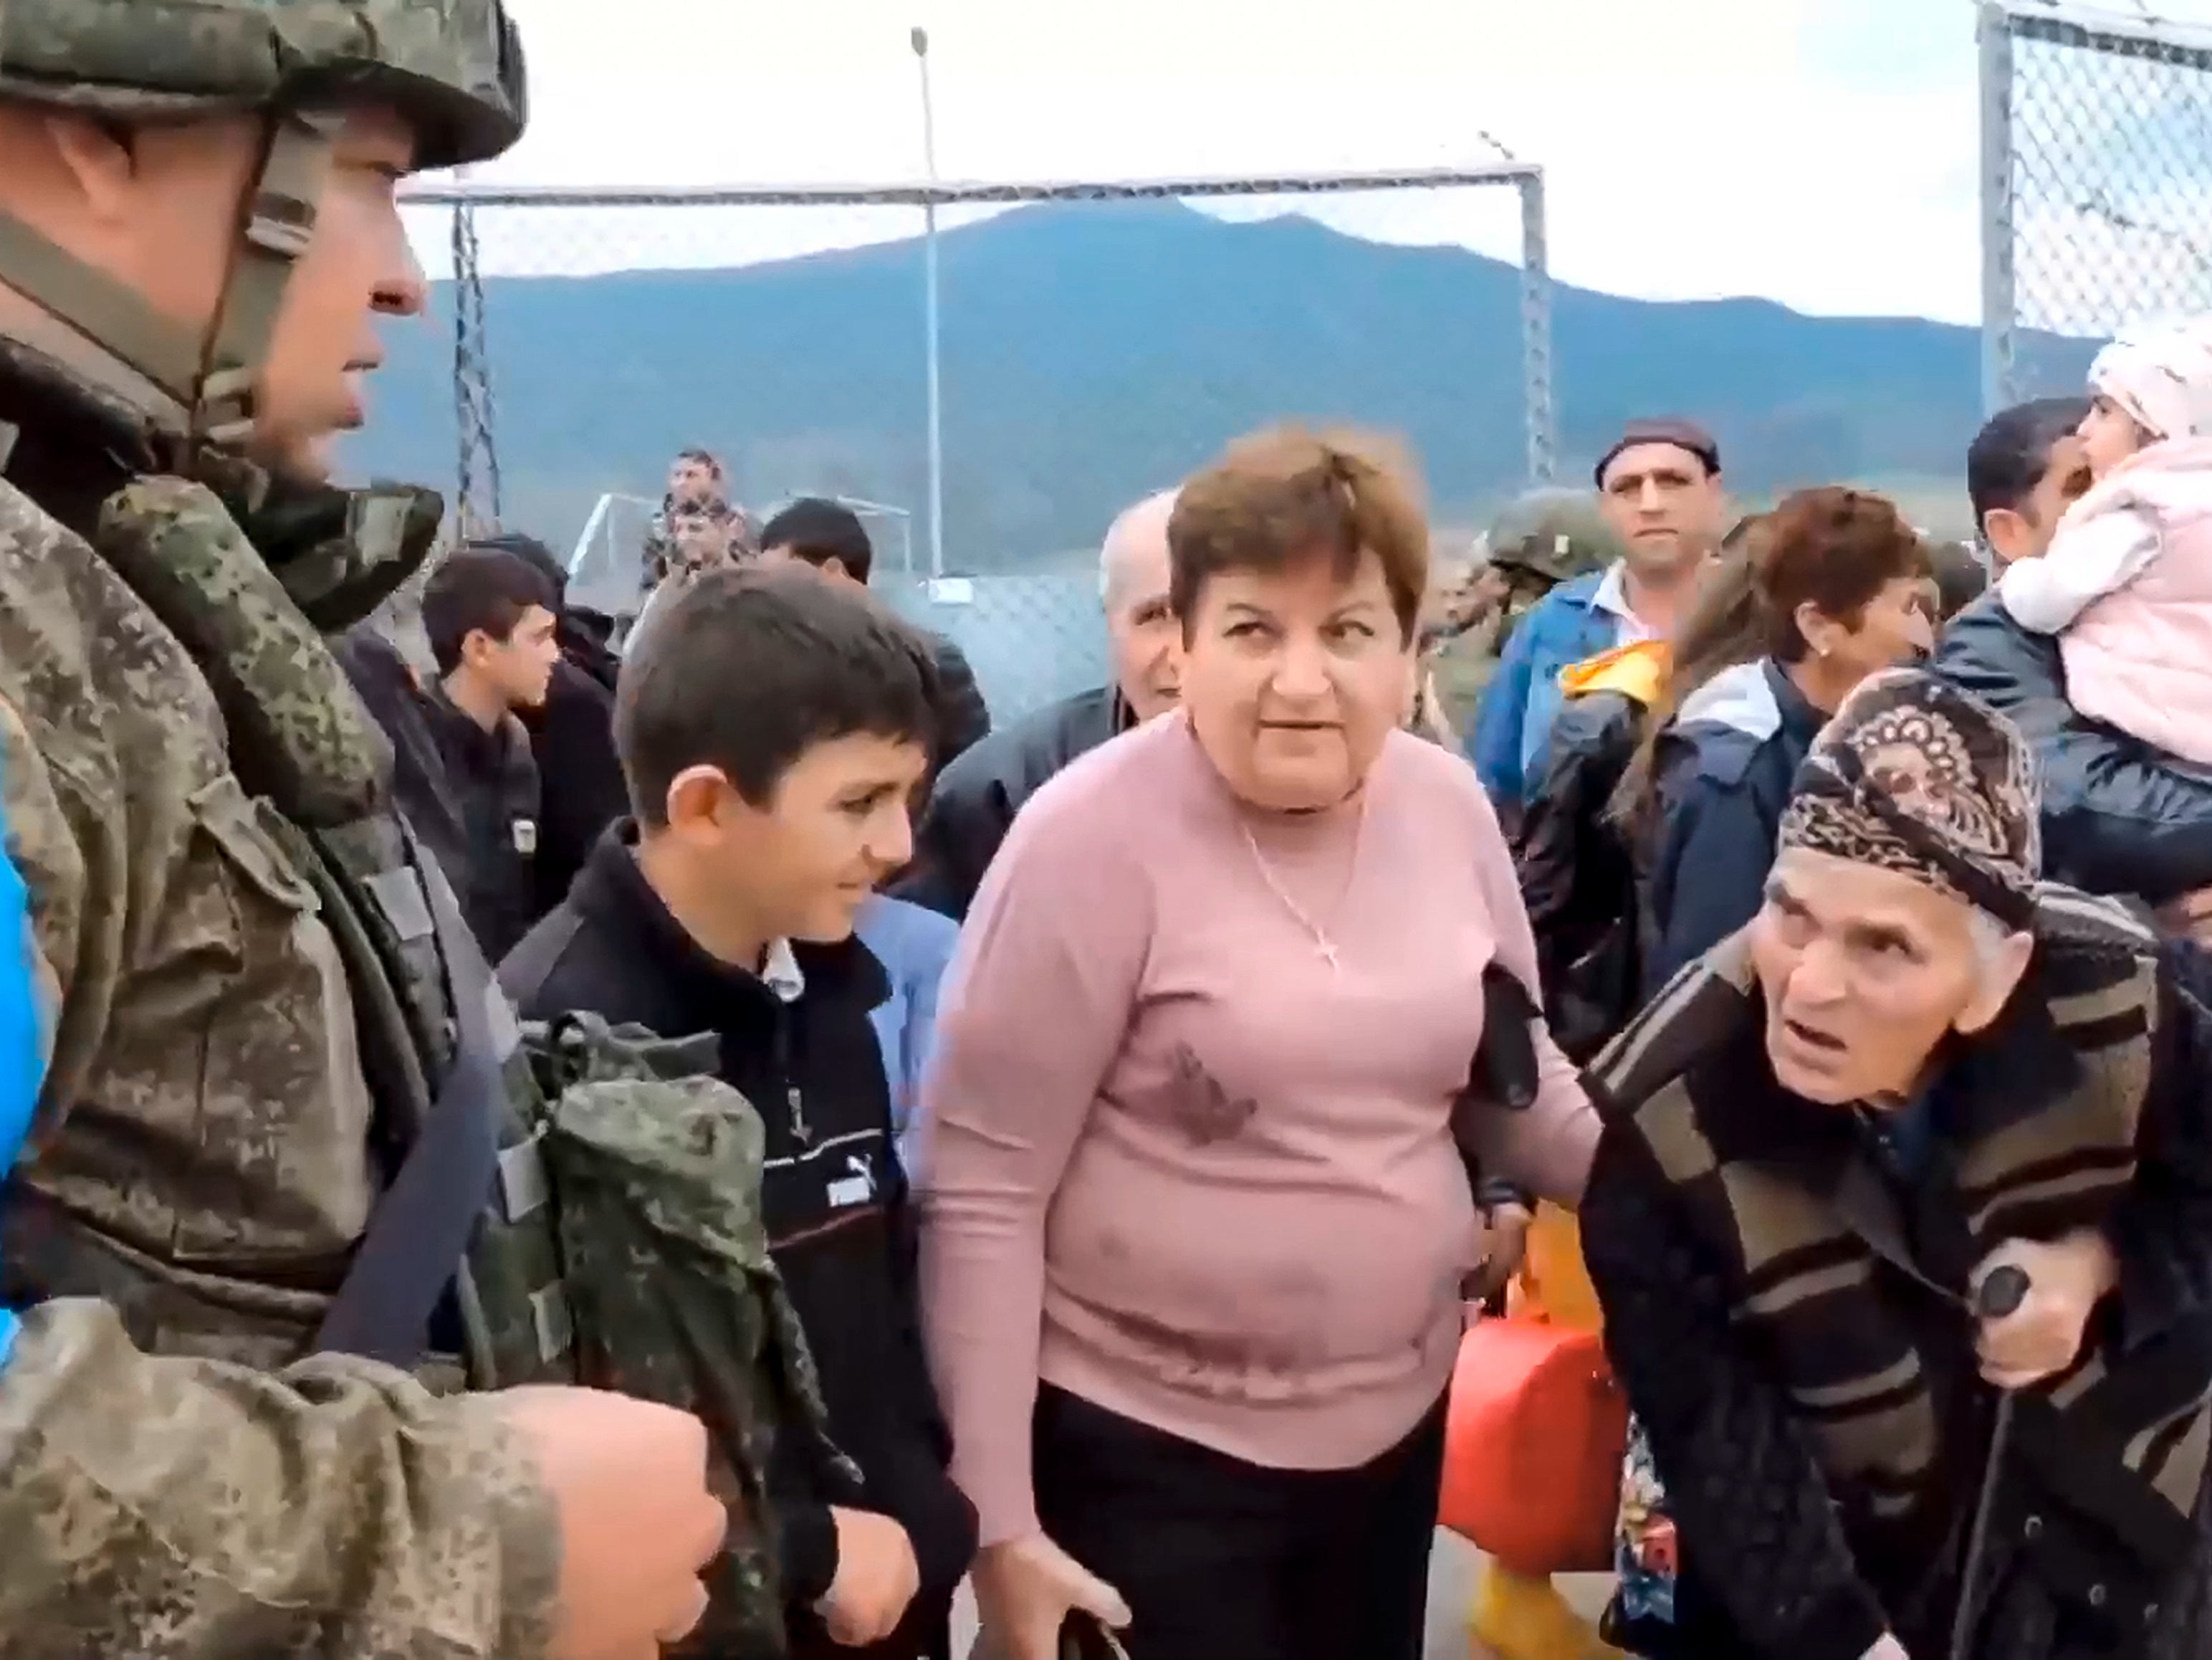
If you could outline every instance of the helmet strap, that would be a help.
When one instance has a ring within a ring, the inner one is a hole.
[[[255,381],[270,351],[287,283],[310,243],[344,117],[333,110],[283,109],[270,113],[258,176],[243,201],[240,232],[216,319],[194,368],[191,403],[196,439],[215,447],[235,450],[246,444],[254,417]]]
[[[0,281],[174,400],[177,415],[188,412],[195,441],[228,449],[242,446],[252,429],[255,378],[270,350],[286,283],[309,241],[343,117],[331,111],[283,110],[270,114],[255,182],[242,201],[240,233],[215,320],[204,338],[157,310],[131,285],[73,253],[17,216],[0,210]]]
[[[0,282],[174,400],[173,421],[190,405],[198,374],[198,352],[191,330],[157,312],[133,287],[68,251],[21,218],[0,210]]]

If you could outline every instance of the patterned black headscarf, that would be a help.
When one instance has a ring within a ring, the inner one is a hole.
[[[1779,831],[1779,846],[1808,848],[1905,875],[1986,911],[2015,929],[2032,927],[2041,862],[2039,787],[2031,753],[2013,724],[1973,696],[1922,669],[1906,667],[1878,674],[1862,683],[1820,733],[1798,774]]]

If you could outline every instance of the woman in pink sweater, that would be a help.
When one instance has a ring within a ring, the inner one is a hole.
[[[1184,487],[1170,525],[1171,599],[1187,642],[1182,707],[1079,760],[1030,800],[989,870],[947,980],[930,1100],[924,1299],[931,1350],[956,1440],[955,1475],[981,1516],[978,1599],[1003,1660],[1053,1660],[1070,1609],[1125,1627],[1133,1660],[1417,1660],[1441,1463],[1443,1402],[1462,1328],[1462,1280],[1484,1256],[1475,1201],[1449,1127],[1483,1036],[1486,969],[1499,964],[1534,994],[1534,952],[1506,848],[1478,778],[1459,757],[1400,731],[1428,556],[1425,520],[1401,477],[1350,446],[1285,431],[1244,441]],[[1476,1104],[1485,1172],[1573,1204],[1598,1128],[1569,1066],[1535,1024],[1536,1100],[1520,1111]]]

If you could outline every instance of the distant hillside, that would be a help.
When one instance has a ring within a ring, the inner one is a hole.
[[[1092,543],[1118,506],[1191,468],[1234,434],[1282,417],[1349,422],[1402,433],[1419,448],[1441,511],[1465,516],[1516,485],[1523,471],[1518,277],[1511,266],[1462,251],[1372,245],[1298,217],[1230,224],[1171,203],[1040,206],[949,232],[941,242],[947,562],[962,569],[995,569]],[[734,271],[492,280],[488,302],[509,521],[567,542],[602,490],[655,494],[667,456],[687,443],[713,447],[731,462],[745,500],[812,488],[921,508],[925,498],[920,248],[907,242]],[[1759,300],[1656,304],[1560,287],[1553,336],[1565,475],[1576,479],[1626,417],[1665,410],[1695,414],[1720,435],[1733,483],[1751,492],[1816,480],[1953,477],[1978,418],[1978,343],[1973,331],[1916,319],[1818,319]],[[446,484],[453,471],[449,344],[440,328],[393,330],[394,360],[379,381],[377,430],[352,450],[357,468]],[[2042,368],[2059,384],[2079,380],[2087,349],[2045,341]]]

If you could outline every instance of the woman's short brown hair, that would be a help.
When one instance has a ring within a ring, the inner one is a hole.
[[[1188,638],[1203,588],[1213,576],[1236,570],[1274,575],[1317,557],[1327,557],[1339,580],[1349,581],[1369,550],[1379,560],[1405,643],[1413,642],[1428,581],[1431,538],[1414,471],[1396,446],[1363,434],[1318,434],[1285,426],[1242,438],[1182,487],[1169,526],[1171,605]]]
[[[1768,652],[1785,665],[1802,660],[1810,648],[1796,621],[1796,611],[1805,603],[1848,627],[1856,628],[1866,608],[1894,579],[1929,580],[1933,573],[1926,542],[1890,500],[1876,494],[1832,485],[1796,491],[1755,523],[1747,541],[1769,630]]]

